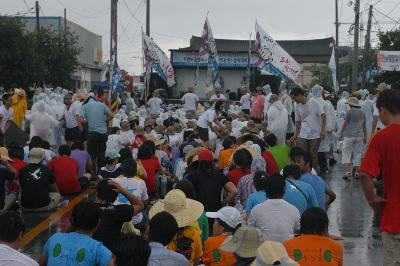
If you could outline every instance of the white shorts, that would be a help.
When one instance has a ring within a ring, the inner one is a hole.
[[[363,153],[364,147],[363,138],[356,137],[346,138],[346,136],[343,140],[342,153],[342,163],[345,164],[353,163],[353,166],[360,166],[361,160]],[[353,156],[353,160],[351,160],[352,158]]]

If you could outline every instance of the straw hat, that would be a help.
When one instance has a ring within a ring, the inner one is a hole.
[[[230,136],[230,130],[228,128],[224,128],[220,134],[220,138],[223,139],[224,139]]]
[[[150,120],[145,120],[144,123],[144,128],[148,127],[150,127],[148,126],[153,127],[153,123],[152,120],[148,119]]]
[[[359,100],[355,97],[350,97],[347,101],[347,103],[351,106],[357,107],[361,107],[360,103],[359,105]]]
[[[190,199],[186,198],[185,193],[178,189],[174,189],[169,191],[163,200],[156,202],[149,212],[149,217],[150,219],[158,213],[164,211],[170,213],[176,220],[179,228],[185,227],[190,225],[197,221],[198,218],[200,217],[204,210],[204,206],[200,202]]]
[[[241,134],[246,135],[246,133],[250,133],[250,130],[245,126],[240,129],[240,133],[243,133]]]
[[[182,124],[176,123],[174,123],[174,128],[176,132],[177,133],[181,133],[183,129],[181,125]]]
[[[257,253],[257,248],[264,242],[263,237],[261,232],[257,228],[249,226],[243,226],[238,228],[234,235],[230,236],[224,241],[220,247],[221,250],[234,253],[243,258],[247,258],[256,257]]]
[[[187,153],[185,156],[185,161],[188,161],[189,159],[190,158],[196,156],[201,150],[206,149],[204,147],[200,146],[197,147],[193,149],[188,152]]]
[[[156,126],[155,130],[157,134],[162,134],[166,129],[167,128],[163,125],[160,125]]]
[[[152,135],[148,135],[150,136],[147,136],[147,140],[153,141],[152,142],[156,145],[154,146],[158,146],[164,144],[166,140],[161,138],[162,139],[158,139],[154,136]]]
[[[252,146],[245,144],[240,145],[237,149],[236,152],[241,149],[247,149],[250,153],[251,154],[253,159],[256,157],[257,157],[257,152]]]
[[[256,128],[256,125],[254,121],[253,120],[249,120],[247,123],[247,125],[246,125],[249,130],[252,130]]]
[[[130,124],[128,120],[122,120],[120,124],[120,127],[122,131],[126,131],[130,130]]]
[[[7,148],[3,147],[0,147],[0,158],[5,160],[13,162],[13,161],[9,156],[9,154]]]
[[[29,163],[33,164],[37,164],[44,160],[44,150],[41,148],[32,148],[30,151],[28,158],[29,162]]]
[[[175,135],[176,133],[174,126],[171,126],[167,127],[166,131],[165,131],[167,135]]]
[[[145,133],[144,128],[139,126],[136,126],[134,129],[134,134],[137,135],[144,135]]]
[[[277,242],[273,241],[265,241],[257,250],[257,255],[255,261],[250,266],[271,266],[275,265],[288,266],[299,266],[299,264],[291,259],[288,255],[286,250],[282,243]]]

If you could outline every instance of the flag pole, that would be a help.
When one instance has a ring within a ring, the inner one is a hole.
[[[143,62],[142,62],[144,78],[144,103],[147,104],[147,97],[148,99],[147,92],[148,83],[147,78],[147,72],[148,70],[146,66],[145,65],[144,47],[143,43],[144,41],[143,34],[144,34],[143,29],[143,27],[141,27],[142,37],[142,54]]]

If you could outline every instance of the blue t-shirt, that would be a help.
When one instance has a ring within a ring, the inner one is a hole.
[[[104,104],[100,102],[95,101],[94,99],[90,99],[87,103],[83,105],[80,111],[80,115],[84,118],[86,119],[88,126],[88,132],[96,132],[102,134],[106,134],[107,132],[107,126],[106,117],[107,119],[106,113],[110,113],[110,109]]]
[[[326,199],[325,196],[329,189],[327,183],[320,177],[316,175],[310,173],[306,173],[301,176],[299,180],[309,184],[313,188],[318,201],[318,206],[323,209],[325,209],[325,203]]]
[[[75,232],[69,233],[57,233],[50,237],[44,247],[44,254],[48,259],[47,265],[67,265],[71,266],[75,265],[80,266],[93,266],[97,265],[104,266],[108,265],[112,258],[112,254],[110,250],[106,248],[103,244],[86,235]]]
[[[287,179],[286,182],[284,200],[291,204],[297,208],[301,214],[307,209],[311,207],[318,207],[319,205],[316,195],[311,185],[299,180],[292,180],[291,178],[290,183]],[[294,183],[295,185],[291,184]]]
[[[263,190],[255,192],[254,192],[249,195],[247,199],[245,209],[246,213],[250,213],[253,208],[257,205],[267,200],[266,192]]]

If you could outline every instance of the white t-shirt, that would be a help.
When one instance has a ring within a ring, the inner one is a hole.
[[[160,98],[156,97],[153,97],[149,99],[147,103],[149,105],[150,109],[150,113],[152,114],[156,114],[156,115],[161,113],[161,109],[162,101]]]
[[[309,139],[315,139],[320,138],[321,127],[322,125],[322,120],[321,115],[325,113],[322,107],[315,99],[311,98],[307,102],[306,104],[296,104],[295,113],[295,121],[301,121],[301,128],[299,136],[300,138]]]
[[[129,143],[130,145],[133,144],[134,140],[134,135],[132,130],[124,131],[121,130],[120,133],[120,138],[121,142],[125,144],[125,143]]]
[[[11,107],[8,109],[3,105],[1,106],[0,107],[0,115],[2,119],[0,126],[1,129],[5,129],[7,121],[12,121],[13,119],[13,111]]]
[[[244,110],[250,110],[251,101],[250,98],[250,94],[248,93],[244,94],[246,95],[242,95],[241,100],[240,98],[241,109]]]
[[[114,179],[114,181],[118,183],[126,190],[134,195],[139,198],[142,202],[148,200],[148,195],[146,186],[145,182],[141,179],[137,177],[131,178],[123,177],[119,177]],[[114,201],[114,205],[126,204],[130,204],[128,200],[124,195],[120,194],[118,194],[118,196],[115,202]],[[142,221],[143,217],[142,213],[138,213],[138,214],[134,216],[132,220],[134,224],[138,224]]]
[[[64,109],[64,115],[67,129],[68,128],[74,128],[78,126],[78,122],[77,115],[78,117],[80,113],[80,109],[78,105],[78,102],[73,102],[68,110],[66,105]]]
[[[106,143],[106,149],[109,150],[119,151],[124,146],[121,144],[125,143],[123,142],[121,136],[118,134],[112,134],[108,136],[108,139]]]
[[[294,232],[300,229],[300,214],[297,208],[282,199],[268,199],[268,200],[255,206],[252,210],[250,216],[249,221],[249,225],[256,227],[262,232],[264,239],[268,239],[270,241],[275,241],[283,243],[285,241],[294,238]]]
[[[187,93],[182,97],[181,101],[184,102],[184,106],[183,107],[185,111],[197,110],[196,109],[196,105],[199,100],[198,96],[193,93]]]
[[[198,119],[197,127],[198,126],[202,128],[208,128],[209,123],[213,122],[214,121],[216,117],[216,113],[214,108],[211,108],[209,109],[203,113],[202,113]]]
[[[39,264],[35,261],[27,256],[8,246],[3,244],[0,244],[0,266],[39,266]]]
[[[385,127],[381,121],[379,117],[379,112],[378,108],[377,108],[375,103],[372,105],[374,106],[374,110],[373,115],[374,117],[378,117],[378,120],[376,129],[372,129],[375,130],[378,128],[381,129],[385,128]]]
[[[226,100],[226,99],[225,95],[221,93],[218,97],[216,94],[215,94],[211,96],[210,101],[225,100]]]

